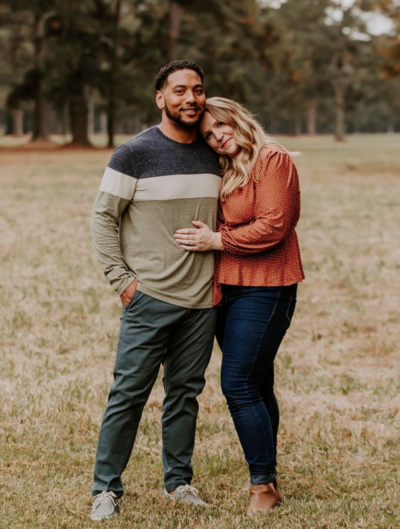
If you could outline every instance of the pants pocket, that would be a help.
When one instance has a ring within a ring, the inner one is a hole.
[[[139,297],[140,293],[136,287],[136,290],[130,301],[128,305],[125,309],[128,312],[135,303]]]

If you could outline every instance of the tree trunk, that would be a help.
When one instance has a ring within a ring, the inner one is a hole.
[[[336,62],[336,73],[334,83],[334,97],[335,119],[335,140],[339,142],[344,141],[345,131],[345,111],[344,98],[343,75],[343,61],[342,57],[339,57]]]
[[[134,135],[138,134],[141,130],[141,120],[139,114],[136,112],[135,112],[132,119],[132,129],[133,135]]]
[[[181,7],[175,1],[171,0],[169,10],[169,36],[168,59],[170,63],[178,58],[178,42],[180,31]]]
[[[302,131],[302,121],[301,117],[302,117],[301,111],[300,113],[297,109],[297,114],[295,122],[295,134],[296,136],[301,135]]]
[[[95,104],[93,100],[89,98],[88,107],[88,129],[89,139],[95,132],[95,122],[94,124],[95,118]]]
[[[40,79],[35,96],[33,114],[33,129],[32,134],[31,141],[37,141],[41,140],[48,141],[48,137],[45,124],[45,104],[44,99],[42,93],[42,82]]]
[[[100,133],[103,134],[107,134],[107,113],[105,112],[101,112],[100,117]]]
[[[393,116],[388,116],[387,120],[386,133],[394,133],[394,121]]]
[[[34,61],[37,78],[36,83],[36,87],[34,99],[33,122],[33,128],[31,141],[43,140],[48,141],[48,136],[45,124],[45,102],[43,94],[43,49],[44,27],[45,21],[52,13],[52,11],[41,16],[36,16],[34,26],[35,37],[34,38]]]
[[[114,45],[112,61],[112,82],[110,83],[107,106],[106,113],[107,111],[107,134],[108,138],[107,145],[110,148],[114,147],[115,121],[116,100],[115,95],[114,85],[117,81],[118,75],[118,64],[117,59],[118,43],[118,30],[120,22],[121,6],[121,0],[117,0],[115,8],[114,21],[115,21],[114,30]]]
[[[316,99],[312,99],[308,102],[307,109],[307,134],[312,136],[316,134],[316,115],[317,101]]]
[[[75,72],[72,85],[72,92],[70,98],[70,112],[71,122],[72,144],[87,146],[91,146],[88,136],[88,110],[85,95],[84,85],[82,72]]]
[[[272,114],[269,118],[268,126],[267,129],[267,133],[270,134],[274,135],[278,133],[278,123],[276,117],[273,115]]]
[[[64,137],[68,134],[69,130],[69,114],[68,103],[65,103],[61,111],[60,111],[61,131],[62,136],[64,136]]]
[[[23,111],[20,109],[14,109],[11,111],[12,119],[12,134],[16,136],[22,136],[23,134]]]
[[[115,108],[114,101],[113,97],[110,97],[109,103],[107,109],[107,132],[108,140],[107,144],[108,148],[113,148],[114,146],[115,121]]]
[[[296,100],[292,107],[290,117],[290,135],[293,136],[298,136],[301,132],[301,127],[300,116],[298,108],[298,104]]]

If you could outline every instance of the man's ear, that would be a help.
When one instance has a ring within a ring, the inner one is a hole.
[[[159,90],[157,90],[156,93],[156,103],[159,109],[162,110],[165,108],[165,101],[163,93]]]

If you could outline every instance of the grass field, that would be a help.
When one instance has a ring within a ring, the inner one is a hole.
[[[90,491],[97,437],[111,379],[119,324],[120,302],[105,280],[93,253],[89,233],[90,212],[110,150],[82,151],[19,152],[0,149],[1,177],[0,210],[1,253],[0,300],[0,380],[0,528],[81,529],[101,526],[111,528],[165,528],[228,529],[261,527],[289,529],[362,528],[400,528],[400,372],[399,353],[400,331],[400,135],[351,136],[345,144],[336,144],[328,137],[283,140],[289,148],[303,151],[297,161],[302,185],[302,215],[298,231],[307,280],[299,288],[298,306],[291,327],[277,358],[277,389],[282,415],[279,445],[279,473],[284,502],[281,508],[249,519],[245,514],[248,496],[239,489],[248,473],[219,385],[220,352],[215,349],[201,401],[194,465],[196,486],[211,506],[207,511],[169,503],[162,496],[162,471],[160,459],[160,421],[163,390],[159,379],[145,410],[133,455],[124,477],[126,492],[119,517],[97,525],[89,519],[91,503]]]

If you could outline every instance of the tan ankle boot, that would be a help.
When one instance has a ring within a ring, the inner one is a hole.
[[[250,501],[248,510],[246,514],[251,514],[258,511],[266,511],[272,509],[280,504],[282,498],[279,492],[275,487],[274,483],[270,483],[265,485],[251,485],[250,490]]]
[[[278,500],[278,504],[276,505],[280,505],[282,501],[282,498],[278,484],[276,478],[273,483],[273,485],[275,489],[276,496]]]
[[[279,504],[280,503],[282,502],[282,498],[278,484],[276,478],[273,483],[278,500]],[[249,478],[243,485],[241,489],[241,491],[246,492],[250,492],[251,490],[251,479]]]

